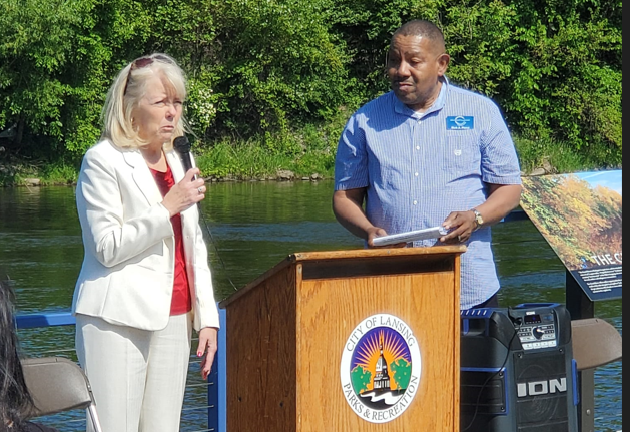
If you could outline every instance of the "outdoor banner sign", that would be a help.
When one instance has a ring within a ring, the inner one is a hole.
[[[592,302],[594,301],[622,298],[622,170],[598,171],[523,177],[523,191],[521,205],[533,223]]]

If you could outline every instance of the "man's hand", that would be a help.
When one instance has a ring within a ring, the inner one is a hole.
[[[520,184],[488,184],[489,195],[485,202],[474,207],[482,214],[484,222],[483,226],[491,226],[499,222],[513,209],[519,205],[522,188]],[[467,242],[470,239],[471,233],[477,229],[476,216],[473,210],[465,210],[451,212],[443,223],[443,227],[449,231],[448,235],[441,237],[440,242],[447,244],[458,244]]]
[[[440,242],[446,244],[458,244],[467,242],[470,239],[472,232],[476,230],[477,224],[475,214],[471,209],[467,211],[456,211],[450,213],[442,225],[447,231],[449,231],[447,235],[440,238]]]

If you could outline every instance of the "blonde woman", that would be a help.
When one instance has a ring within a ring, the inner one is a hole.
[[[73,297],[73,312],[76,316],[76,349],[79,360],[91,383],[104,432],[178,432],[191,344],[192,328],[198,332],[199,338],[196,354],[201,358],[201,376],[205,379],[209,373],[217,346],[218,316],[204,241],[198,223],[197,203],[204,198],[206,189],[196,166],[186,172],[179,156],[173,149],[173,139],[185,133],[182,106],[186,95],[184,74],[174,59],[164,54],[156,53],[133,60],[120,71],[109,90],[103,111],[103,130],[101,140],[87,151],[83,160],[77,186],[76,198],[84,247],[84,259]]]

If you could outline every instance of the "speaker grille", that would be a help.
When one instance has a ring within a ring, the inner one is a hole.
[[[504,372],[470,371],[462,371],[461,376],[461,410],[462,414],[502,414],[506,412],[506,389]]]
[[[514,368],[516,384],[526,391],[527,395],[519,395],[517,402],[517,423],[519,431],[528,432],[565,432],[569,430],[568,406],[568,392],[559,390],[549,383],[564,381],[565,385],[568,381],[564,350],[559,350],[555,352],[542,352],[529,354],[521,352],[514,354]]]

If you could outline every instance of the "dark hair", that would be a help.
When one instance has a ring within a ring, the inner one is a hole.
[[[24,420],[33,412],[33,402],[26,385],[18,352],[19,346],[14,319],[14,294],[9,282],[0,279],[0,430],[5,430],[6,425],[12,425],[9,430],[18,431],[22,429]]]
[[[426,38],[443,45],[445,44],[443,32],[433,23],[429,21],[417,19],[408,22],[402,25],[392,36],[392,40],[398,36],[418,36]]]

